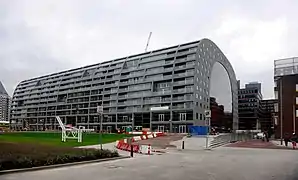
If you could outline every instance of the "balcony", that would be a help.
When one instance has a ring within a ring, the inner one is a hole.
[[[194,107],[192,105],[188,104],[183,104],[185,105],[180,105],[172,106],[172,109],[191,109]]]
[[[177,89],[173,90],[173,93],[192,93],[193,91],[193,89],[191,88],[184,88],[180,89]]]
[[[184,81],[178,81],[173,83],[174,86],[177,85],[192,84],[194,83],[194,80],[186,80]]]
[[[151,93],[154,95],[158,95],[171,94],[171,90],[164,90],[166,91],[161,91]]]
[[[186,96],[184,97],[183,95],[182,97],[178,97],[172,98],[172,101],[186,101],[194,99],[193,98],[193,96]]]

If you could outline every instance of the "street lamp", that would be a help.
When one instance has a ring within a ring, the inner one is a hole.
[[[169,120],[170,126],[170,133],[173,133],[172,120],[172,119]]]
[[[76,107],[76,120],[75,124],[77,127],[78,119],[79,109],[80,108]]]
[[[99,114],[100,118],[100,140],[99,138],[100,144],[100,149],[102,150],[103,149],[102,146],[102,127],[103,113],[103,106],[98,106],[97,107],[97,113]],[[103,103],[101,104],[103,105]]]

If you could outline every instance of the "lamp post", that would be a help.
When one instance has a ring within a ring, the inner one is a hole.
[[[75,126],[77,126],[78,120],[79,109],[80,108],[76,107],[76,115]]]
[[[173,133],[172,120],[172,119],[169,120],[170,126],[170,133]]]
[[[100,118],[100,139],[99,137],[100,145],[100,149],[102,150],[103,149],[102,146],[102,127],[103,113],[103,106],[97,106],[97,113],[99,114]]]

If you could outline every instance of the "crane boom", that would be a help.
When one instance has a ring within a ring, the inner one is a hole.
[[[149,45],[149,43],[151,38],[152,32],[150,32],[147,42],[145,50],[146,53]]]

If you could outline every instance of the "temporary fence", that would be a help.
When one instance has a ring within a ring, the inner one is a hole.
[[[154,138],[162,136],[164,136],[164,133],[160,132],[157,133],[153,133],[139,136],[135,136],[128,140],[129,139],[124,139],[117,141],[116,142],[116,148],[122,150],[126,151],[130,151],[132,150],[133,152],[142,154],[151,155],[152,153],[152,148],[150,144],[146,145],[133,144],[136,142],[142,140]]]

